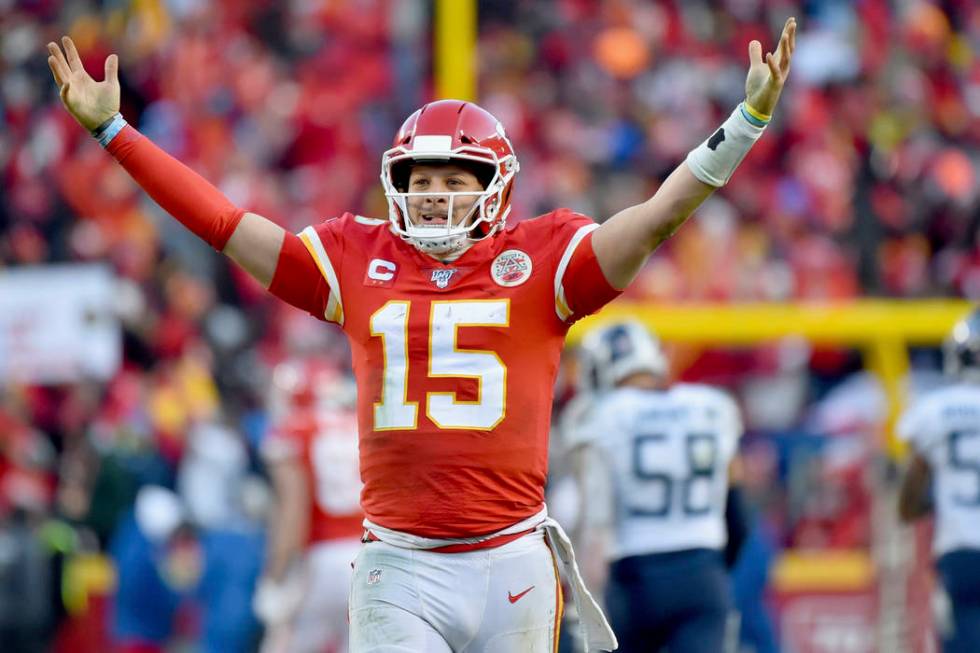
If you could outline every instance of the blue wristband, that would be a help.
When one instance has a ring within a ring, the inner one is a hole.
[[[106,148],[112,139],[128,124],[121,114],[122,113],[116,113],[105,127],[92,134],[104,149]]]

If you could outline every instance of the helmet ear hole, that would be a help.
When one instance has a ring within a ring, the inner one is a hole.
[[[485,209],[485,213],[488,219],[492,219],[497,216],[498,204],[495,197],[486,203]]]

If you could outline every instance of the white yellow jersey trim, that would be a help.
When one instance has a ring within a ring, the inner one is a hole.
[[[328,283],[330,292],[326,308],[324,312],[324,319],[338,324],[342,326],[344,322],[344,314],[339,280],[334,268],[318,234],[312,226],[303,229],[299,236],[309,252],[322,275]]]
[[[577,230],[570,240],[561,258],[555,274],[554,284],[556,313],[561,320],[565,321],[572,315],[572,311],[568,305],[563,286],[563,278],[567,268],[574,253],[581,241],[590,233],[599,227],[597,224],[589,224],[581,227]]]

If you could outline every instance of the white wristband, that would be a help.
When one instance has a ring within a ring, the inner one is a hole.
[[[106,148],[112,139],[128,124],[120,113],[116,113],[108,122],[93,131],[93,135],[103,148]]]
[[[704,183],[717,187],[725,186],[739,164],[766,128],[750,122],[752,116],[746,112],[740,104],[723,124],[706,140],[687,155],[686,162],[694,176]]]

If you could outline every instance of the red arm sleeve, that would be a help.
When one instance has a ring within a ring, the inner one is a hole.
[[[216,188],[192,170],[165,152],[128,124],[108,145],[107,150],[157,204],[218,251],[224,248],[245,212],[233,204]]]

